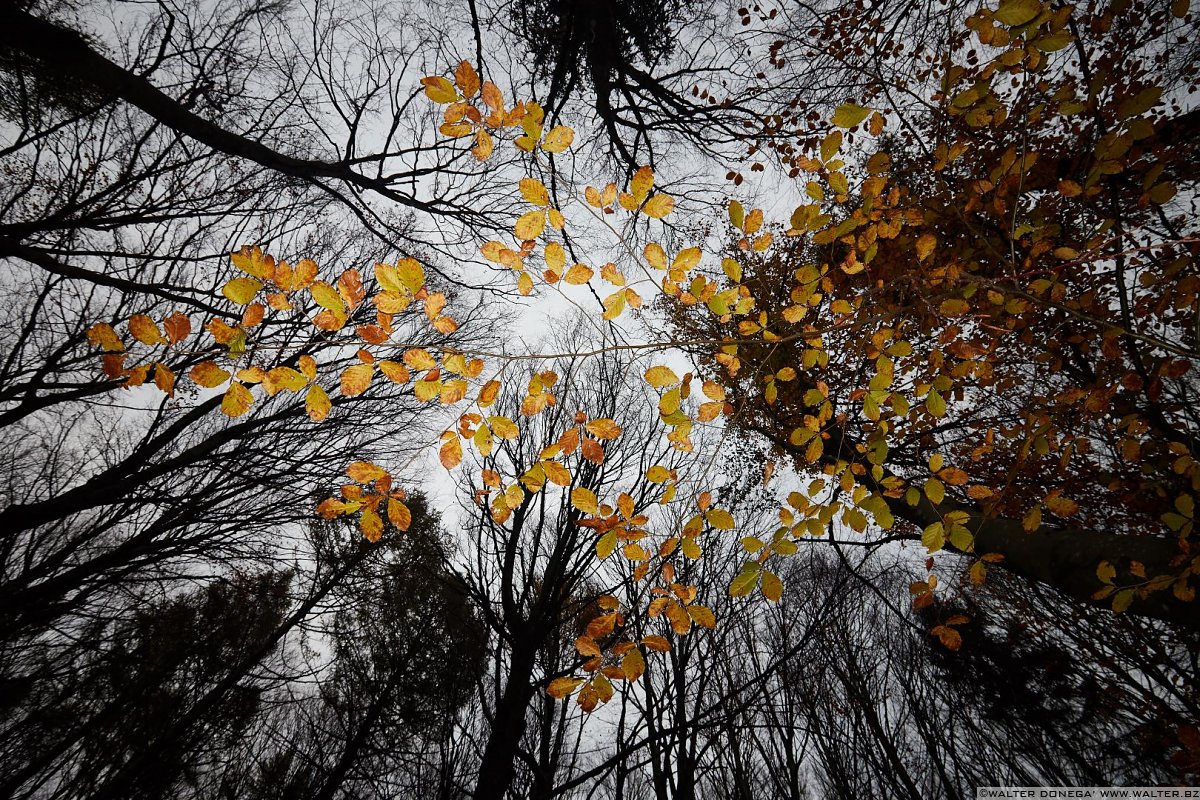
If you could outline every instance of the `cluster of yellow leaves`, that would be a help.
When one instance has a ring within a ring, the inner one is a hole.
[[[439,132],[452,138],[473,137],[472,153],[480,161],[485,161],[493,154],[495,147],[494,136],[504,130],[519,127],[521,131],[513,143],[520,149],[532,153],[540,144],[543,151],[551,154],[563,152],[573,142],[574,132],[567,126],[556,126],[543,136],[544,110],[532,101],[518,102],[507,110],[502,91],[492,81],[482,81],[474,67],[468,61],[462,61],[455,70],[453,81],[441,76],[429,76],[421,80],[426,96],[435,103],[446,106]],[[476,97],[484,105],[480,109]]]
[[[358,461],[349,465],[345,471],[352,482],[340,487],[340,496],[326,499],[317,506],[317,514],[326,520],[359,514],[359,526],[365,538],[371,542],[376,542],[382,537],[384,530],[384,516],[398,531],[407,531],[412,523],[411,511],[403,501],[408,497],[403,489],[393,487],[393,477],[382,467],[369,462]]]

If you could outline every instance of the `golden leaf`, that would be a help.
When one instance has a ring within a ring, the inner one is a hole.
[[[526,201],[536,206],[544,207],[550,203],[548,191],[544,184],[540,180],[530,177],[525,177],[520,180],[519,185],[520,192]]]
[[[164,364],[160,362],[155,364],[154,369],[154,385],[170,397],[173,396],[175,380],[175,374]]]
[[[581,263],[573,266],[569,269],[563,277],[564,282],[574,285],[581,285],[585,284],[593,277],[594,273],[592,269]]]
[[[402,357],[405,363],[410,369],[417,370],[431,370],[437,368],[437,361],[428,351],[422,348],[411,348],[403,353]]]
[[[542,149],[547,152],[554,153],[559,153],[564,151],[569,148],[573,141],[574,137],[574,130],[566,126],[556,126],[547,133],[542,143]]]
[[[611,419],[603,418],[590,421],[585,426],[586,430],[598,439],[613,439],[620,435],[622,428]]]
[[[561,677],[555,679],[550,682],[546,690],[548,695],[555,699],[562,699],[571,695],[577,687],[584,683],[584,679],[571,677]]]
[[[448,79],[440,76],[430,76],[421,79],[420,83],[424,86],[425,95],[435,103],[442,104],[451,103],[457,100],[458,96],[454,86]]]
[[[643,254],[648,263],[653,267],[657,269],[667,269],[667,264],[666,253],[660,244],[651,242],[645,246]]]
[[[571,491],[570,497],[572,506],[578,510],[588,514],[595,515],[599,513],[598,506],[598,501],[595,494],[591,490],[584,487],[577,487]]]
[[[645,673],[645,661],[639,649],[634,649],[625,655],[621,663],[621,668],[624,673],[627,680],[631,682],[638,680]]]
[[[841,128],[850,128],[862,122],[871,113],[871,109],[862,107],[852,103],[843,103],[836,108],[832,118],[833,124]]]
[[[368,483],[383,478],[388,477],[389,473],[383,468],[370,462],[356,461],[347,466],[346,473],[353,481],[360,483]]]
[[[480,162],[486,161],[491,156],[494,151],[494,143],[493,138],[484,128],[478,128],[475,133],[475,142],[471,150],[472,155]]]
[[[379,360],[377,364],[382,374],[390,381],[394,383],[402,384],[406,383],[410,380],[411,376],[407,368],[401,363],[389,360]]]
[[[464,59],[457,67],[455,71],[455,82],[463,97],[468,98],[473,97],[480,89],[480,79],[478,74],[471,64]]]
[[[916,252],[920,261],[923,261],[931,255],[935,248],[937,243],[937,239],[933,234],[925,233],[920,236],[916,243]]]
[[[198,385],[207,388],[213,388],[227,381],[230,377],[230,372],[220,367],[214,361],[204,361],[194,366],[189,373],[191,380]]]
[[[388,499],[387,510],[388,518],[392,525],[401,531],[406,531],[410,528],[412,521],[412,517],[410,509],[402,502],[393,497]]]
[[[764,570],[762,574],[761,590],[764,596],[771,602],[777,602],[781,599],[783,591],[783,584],[779,577],[772,572]]]
[[[630,182],[630,192],[636,205],[640,205],[646,197],[654,184],[654,174],[652,170],[649,166],[642,166],[635,173]]]
[[[514,226],[514,233],[518,240],[534,240],[541,234],[545,226],[545,211],[535,210],[521,215]]]
[[[261,281],[251,278],[238,278],[228,281],[222,288],[222,294],[232,302],[239,306],[244,306],[251,302],[257,293],[264,285]]]
[[[305,401],[306,412],[310,419],[318,422],[324,420],[328,415],[331,409],[331,403],[325,390],[319,385],[314,384],[309,387]]]
[[[365,538],[371,542],[376,542],[381,538],[383,531],[383,522],[379,514],[370,507],[363,508],[363,510],[360,520],[360,527]]]
[[[253,396],[243,384],[233,382],[224,394],[221,405],[221,411],[227,416],[236,418],[246,413],[249,409],[253,401]]]
[[[352,366],[343,371],[340,380],[340,389],[343,396],[351,397],[359,395],[366,391],[370,385],[374,370],[374,364],[366,363]]]
[[[716,619],[714,613],[706,606],[691,605],[687,607],[688,614],[696,624],[709,629],[715,628],[716,624]]]
[[[448,431],[442,435],[443,442],[439,451],[439,459],[442,465],[448,470],[452,470],[461,463],[463,456],[463,452],[460,438],[453,431]]]
[[[92,344],[99,347],[108,352],[120,352],[125,349],[124,344],[112,326],[106,323],[96,323],[87,330],[87,337]]]
[[[239,269],[256,278],[264,280],[272,280],[276,271],[274,260],[270,255],[264,255],[259,247],[244,245],[240,250],[230,254],[231,262]]]
[[[139,342],[149,345],[154,345],[167,342],[158,327],[148,315],[133,315],[129,321],[129,332]]]
[[[665,366],[653,366],[647,370],[644,377],[647,382],[652,386],[656,388],[661,388],[677,384],[680,380],[674,371]]]
[[[648,200],[642,208],[643,213],[652,218],[661,219],[670,214],[674,207],[675,201],[671,196],[664,194],[656,194]]]

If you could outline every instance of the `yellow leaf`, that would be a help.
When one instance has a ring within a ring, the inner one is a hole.
[[[243,384],[234,382],[230,385],[223,397],[220,410],[227,416],[236,418],[246,413],[249,409],[253,401],[253,396]]]
[[[936,236],[926,233],[920,236],[916,243],[916,252],[920,261],[923,261],[929,257],[935,249],[937,242]]]
[[[548,695],[555,699],[562,699],[571,695],[577,687],[584,683],[584,679],[571,677],[561,677],[555,679],[550,682],[546,690]]]
[[[565,265],[565,252],[562,246],[556,242],[551,242],[546,245],[544,252],[544,259],[548,268],[556,272],[561,273],[562,269]]]
[[[706,606],[691,605],[687,607],[688,614],[696,624],[708,629],[713,629],[716,625],[716,619],[714,613]]]
[[[543,207],[549,205],[549,197],[547,188],[541,181],[531,177],[525,177],[520,180],[519,185],[519,190],[526,201],[534,205]]]
[[[314,384],[309,387],[306,397],[305,403],[307,415],[314,421],[320,421],[325,419],[328,415],[331,409],[331,403],[325,390],[319,385]]]
[[[841,128],[850,128],[862,122],[871,112],[870,108],[865,108],[852,103],[843,103],[836,108],[832,118],[833,124]]]
[[[564,151],[569,148],[573,141],[574,137],[574,130],[566,126],[556,126],[547,133],[542,143],[542,149],[547,152],[554,153],[559,153]]]
[[[667,269],[667,264],[666,253],[660,244],[651,242],[644,247],[644,256],[649,264],[656,269]]]
[[[260,281],[252,278],[239,278],[228,281],[222,288],[222,294],[232,302],[239,306],[244,306],[250,303],[264,284]]]
[[[672,264],[672,268],[687,271],[699,264],[702,254],[700,248],[693,247],[682,250],[676,256]]]
[[[542,232],[545,226],[545,212],[540,210],[534,210],[521,215],[514,226],[514,233],[519,240],[532,240],[537,238]]]
[[[298,362],[299,370],[307,380],[312,381],[316,380],[317,374],[317,361],[310,355],[304,354],[299,357]]]
[[[437,368],[437,361],[428,351],[422,348],[412,348],[404,352],[402,357],[406,365],[410,368],[416,370],[431,370]]]
[[[421,79],[420,83],[424,86],[425,93],[429,99],[438,104],[454,103],[458,98],[454,85],[446,78],[439,76],[430,76]]]
[[[626,679],[631,682],[638,680],[645,673],[645,662],[641,652],[635,648],[626,654],[621,663],[621,668],[625,675]]]
[[[705,512],[705,518],[709,524],[714,528],[724,530],[732,530],[735,526],[735,521],[732,515],[724,509],[715,508]]]
[[[652,386],[656,388],[661,388],[677,384],[680,380],[676,374],[669,368],[665,366],[654,366],[646,371],[645,376],[646,381]]]
[[[448,470],[452,470],[461,463],[463,454],[461,442],[457,434],[450,432],[446,432],[443,436],[443,443],[439,451],[439,459],[442,465]]]
[[[339,314],[344,314],[347,308],[341,296],[333,286],[325,281],[316,281],[308,288],[314,301],[321,307]]]
[[[349,397],[360,395],[369,387],[374,370],[374,364],[367,363],[351,366],[342,373],[340,381],[340,387],[342,395]]]
[[[490,380],[481,388],[477,402],[482,409],[493,405],[498,397],[500,386],[499,380]]]
[[[1031,21],[1042,12],[1042,4],[1037,0],[1003,0],[998,8],[994,13],[995,19],[1003,24],[1015,27],[1023,25]]]
[[[571,491],[570,497],[572,506],[578,510],[588,514],[595,515],[599,513],[597,496],[591,490],[584,487],[577,487]]]
[[[670,214],[674,207],[675,201],[671,196],[664,194],[656,194],[648,200],[642,208],[643,213],[652,218],[661,219]]]
[[[145,315],[133,315],[129,321],[129,332],[136,340],[144,344],[152,345],[168,342],[151,318]]]
[[[518,279],[518,291],[521,296],[528,296],[532,293],[534,286],[531,276],[526,272],[522,272]]]
[[[653,172],[649,166],[642,166],[635,173],[631,180],[630,187],[630,192],[636,204],[640,205],[647,195],[654,184],[654,176]]]
[[[519,438],[519,430],[517,425],[509,418],[505,416],[493,416],[488,418],[489,424],[494,432],[499,438],[509,440]]]
[[[598,439],[613,439],[620,435],[622,428],[611,419],[604,418],[592,420],[585,425],[586,430]]]
[[[382,537],[383,529],[383,521],[377,512],[369,507],[363,509],[360,521],[360,528],[365,538],[370,542],[376,542]]]
[[[397,264],[395,270],[398,278],[404,288],[414,295],[418,293],[424,285],[426,280],[424,269],[416,259],[410,258],[403,258]]]
[[[412,520],[411,510],[402,502],[394,498],[389,498],[387,506],[387,513],[389,521],[399,530],[406,531],[410,528]]]
[[[745,216],[744,206],[735,199],[729,202],[728,211],[729,220],[734,227],[740,230],[744,226]]]
[[[390,381],[394,383],[401,384],[407,383],[410,380],[411,376],[408,370],[404,365],[387,359],[376,362],[382,374]]]
[[[943,417],[946,412],[946,404],[941,394],[936,391],[930,391],[925,402],[926,407],[930,414],[938,418]]]
[[[231,262],[239,269],[256,278],[268,280],[273,278],[276,270],[274,260],[270,255],[264,256],[259,247],[244,245],[240,250],[230,254]]]
[[[603,299],[603,303],[605,310],[601,318],[608,320],[612,320],[618,318],[624,311],[626,304],[626,294],[623,288]]]
[[[352,480],[358,483],[369,483],[376,480],[387,477],[389,473],[381,467],[370,462],[356,461],[347,466],[346,473]]]
[[[649,468],[646,473],[647,480],[653,483],[662,483],[670,479],[670,473],[668,469],[660,465],[654,465]]]
[[[189,374],[193,382],[205,388],[213,388],[223,383],[229,379],[230,373],[212,361],[206,361],[195,365]]]
[[[599,538],[596,543],[596,551],[597,557],[601,560],[607,559],[615,549],[618,542],[616,531],[608,531]]]
[[[783,584],[779,577],[770,571],[764,570],[762,574],[761,590],[764,596],[771,602],[777,602],[781,599],[783,591]]]
[[[106,323],[96,323],[87,330],[87,338],[95,345],[108,352],[120,352],[124,350],[124,344],[112,326]]]
[[[573,285],[581,285],[585,284],[593,277],[594,273],[592,269],[581,263],[579,263],[569,268],[563,278],[564,281]]]

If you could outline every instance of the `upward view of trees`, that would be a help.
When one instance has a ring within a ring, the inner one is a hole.
[[[1200,17],[1186,0],[764,3],[737,8],[694,0],[497,2],[0,0],[0,14],[0,410],[0,796],[19,798],[679,798],[973,797],[977,786],[1191,785],[1200,777],[1200,555],[1192,542],[1200,477],[1197,79]]]

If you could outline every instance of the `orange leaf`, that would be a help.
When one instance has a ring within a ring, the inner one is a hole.
[[[389,520],[393,526],[402,531],[406,531],[410,528],[412,521],[412,517],[410,509],[401,501],[393,497],[388,499],[387,512]]]
[[[460,439],[457,434],[449,431],[443,434],[443,443],[439,451],[439,459],[443,466],[448,470],[452,470],[461,463],[463,456],[463,452]]]
[[[183,340],[191,333],[192,327],[189,317],[179,312],[175,312],[164,320],[163,326],[170,344],[175,344]]]

